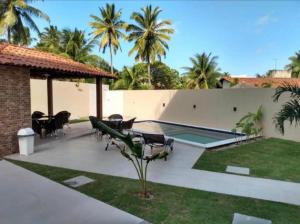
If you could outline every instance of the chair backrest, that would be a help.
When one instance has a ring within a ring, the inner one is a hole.
[[[42,118],[45,114],[43,112],[39,111],[34,111],[32,114],[32,119],[37,119]]]
[[[123,120],[123,116],[119,114],[113,114],[109,116],[108,119],[111,120]]]
[[[65,124],[69,123],[69,119],[71,115],[71,113],[67,111],[62,111],[58,112],[55,116],[56,119],[59,115],[60,117],[60,118],[63,123],[64,124]]]
[[[152,144],[156,143],[161,144],[165,144],[165,139],[164,135],[160,134],[150,134],[144,133],[142,134],[145,142],[145,144]]]
[[[126,129],[125,130],[127,129],[128,130],[132,128],[135,120],[137,118],[132,118],[134,119],[131,119],[127,121],[123,121],[122,120],[120,129],[122,130]]]
[[[98,119],[94,116],[89,116],[89,119],[91,123],[93,129],[94,127],[94,129],[98,127],[97,126]]]
[[[55,115],[54,118],[54,123],[56,131],[58,129],[63,129],[64,123],[65,125],[66,118],[66,114],[62,113],[59,113]]]
[[[113,129],[118,130],[120,129],[121,121],[112,121],[102,120],[100,121],[109,127]]]

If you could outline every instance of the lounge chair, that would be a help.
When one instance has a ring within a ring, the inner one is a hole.
[[[118,131],[120,131],[121,121],[115,121],[117,120],[112,121],[102,120],[100,121],[109,127]],[[102,135],[103,137],[103,135],[107,135],[108,137],[107,146],[106,144],[105,151],[107,151],[109,146],[111,145],[115,145],[116,143],[116,139],[112,136],[105,132],[104,130],[100,129],[98,130],[101,131]]]
[[[150,146],[151,150],[151,154],[153,154],[153,148],[162,148],[168,153],[165,158],[165,162],[167,160],[167,156],[173,149],[174,139],[169,138],[169,139],[166,140],[164,135],[160,134],[150,134],[144,133],[142,134],[144,141],[145,145],[146,145]]]

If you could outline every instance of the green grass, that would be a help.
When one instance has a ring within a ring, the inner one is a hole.
[[[82,117],[82,118],[70,120],[69,123],[72,124],[84,122],[89,121],[89,118],[87,117]]]
[[[142,218],[153,223],[170,223],[174,224],[178,223],[193,224],[231,224],[234,211],[235,212],[266,218],[272,220],[274,224],[295,224],[300,223],[300,206],[296,206],[266,201],[207,192],[165,185],[153,183],[149,183],[149,187],[154,194],[154,199],[150,200],[145,200],[138,198],[137,193],[139,190],[139,184],[136,180],[84,172],[35,164],[31,163],[16,161],[11,161],[14,163],[41,175],[60,183],[64,180],[70,178],[80,175],[85,175],[96,180],[96,182],[75,189],[81,192]]]
[[[260,140],[256,142],[242,145],[227,149],[223,151],[206,151],[199,159],[194,166],[195,169],[199,169],[220,172],[224,172],[227,165],[232,165],[245,167],[249,167],[251,176],[283,180],[287,181],[300,182],[300,143],[284,140],[272,138]]]

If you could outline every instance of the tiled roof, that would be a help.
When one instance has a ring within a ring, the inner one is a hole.
[[[67,74],[79,76],[81,75],[86,76],[99,76],[103,77],[114,78],[112,75],[98,68],[92,67],[92,66],[77,62],[71,59],[61,56],[31,48],[23,47],[18,46],[6,43],[0,43],[0,64],[5,65],[11,65],[29,67],[35,69],[49,71],[53,71],[57,73],[62,72],[63,74]]]
[[[267,78],[269,77],[263,78],[241,78],[227,77],[223,77],[222,80],[225,80],[229,82],[235,82],[235,80],[238,80],[238,84],[246,84],[251,85],[255,87],[262,87],[269,84],[272,86],[270,87],[277,87],[283,84],[284,83],[296,84],[300,86],[300,78]]]

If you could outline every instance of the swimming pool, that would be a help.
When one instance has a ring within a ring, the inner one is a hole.
[[[236,139],[243,140],[246,138],[244,134],[236,133],[224,130],[214,129],[198,126],[193,126],[185,124],[169,122],[153,120],[144,120],[142,121],[136,121],[133,126],[133,130],[137,132],[148,133],[163,134],[167,136],[175,139],[175,140],[180,142],[198,146],[209,149],[209,148],[213,148],[234,143],[238,140]]]

